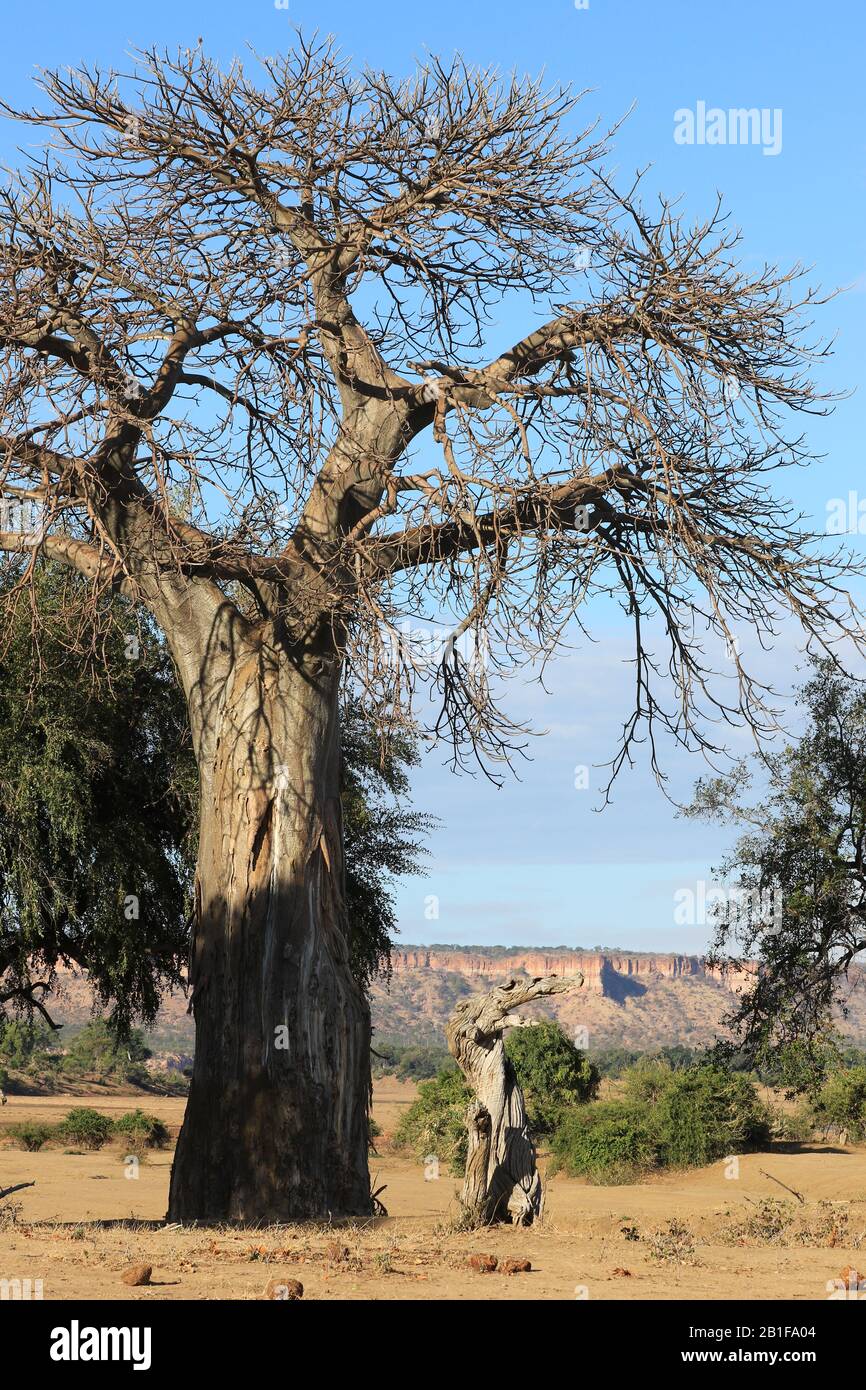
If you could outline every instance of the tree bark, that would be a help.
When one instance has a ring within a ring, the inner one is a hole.
[[[528,1128],[523,1094],[504,1046],[504,1029],[524,1022],[511,1010],[540,996],[564,992],[584,983],[581,975],[569,978],[552,976],[521,980],[513,978],[484,995],[477,995],[457,1005],[446,1028],[448,1047],[476,1096],[467,1113],[469,1148],[461,1202],[468,1216],[480,1224],[496,1220],[527,1226],[541,1217],[543,1202],[542,1184],[536,1165],[536,1150]]]
[[[368,1003],[350,970],[344,905],[336,657],[308,653],[301,657],[265,639],[238,647],[221,689],[199,697],[202,805],[196,892],[196,926],[190,966],[196,1045],[190,1095],[172,1170],[168,1215],[169,1220],[265,1222],[369,1214],[368,1115],[370,1088],[370,1023]]]
[[[491,1118],[489,1112],[481,1101],[476,1098],[467,1107],[468,1150],[463,1190],[461,1196],[461,1204],[467,1219],[473,1225],[485,1225],[490,1218],[488,1187],[488,1176],[491,1141]]]

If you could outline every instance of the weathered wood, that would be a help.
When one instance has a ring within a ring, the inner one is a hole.
[[[489,1112],[479,1099],[474,1099],[467,1108],[467,1123],[469,1142],[464,1184],[461,1200],[467,1219],[476,1225],[484,1225],[488,1219],[488,1176],[492,1126]]]
[[[4,1189],[0,1189],[0,1200],[16,1192],[35,1185],[35,1180],[33,1181],[20,1183]]]
[[[571,977],[548,976],[521,980],[513,978],[487,993],[462,1001],[454,1010],[446,1028],[448,1048],[477,1097],[468,1109],[469,1150],[461,1202],[468,1213],[479,1222],[507,1219],[518,1225],[528,1225],[540,1218],[543,1204],[542,1186],[537,1168],[535,1147],[527,1125],[524,1098],[511,1062],[506,1055],[503,1036],[505,1028],[530,1024],[511,1011],[538,997],[567,991],[583,984],[583,975]]]

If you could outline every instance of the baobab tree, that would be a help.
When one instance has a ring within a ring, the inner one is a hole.
[[[665,729],[689,746],[714,747],[718,720],[771,723],[765,691],[743,666],[732,637],[747,624],[766,637],[785,611],[820,643],[853,625],[841,557],[818,548],[771,485],[777,469],[810,458],[791,417],[825,405],[809,378],[808,310],[816,295],[790,271],[743,269],[718,208],[702,225],[687,226],[668,203],[642,212],[637,185],[618,193],[603,164],[607,137],[579,126],[577,94],[433,59],[407,80],[351,69],[331,43],[299,39],[292,52],[219,69],[201,50],[139,53],[129,74],[82,70],[42,74],[42,108],[7,114],[27,123],[28,156],[1,192],[2,489],[13,515],[38,507],[38,526],[6,526],[0,544],[35,566],[39,554],[75,567],[93,582],[95,623],[101,591],[118,587],[146,607],[164,633],[186,695],[201,784],[201,826],[189,975],[196,1028],[195,1073],[170,1185],[170,1218],[273,1220],[370,1211],[367,1159],[370,1017],[348,965],[338,785],[340,693],[352,689],[379,718],[383,738],[410,718],[413,692],[435,695],[429,727],[457,762],[496,767],[522,737],[500,706],[498,673],[540,662],[580,625],[594,596],[619,602],[634,632],[635,697],[611,771]],[[401,615],[438,617],[448,634],[434,671],[399,631]],[[731,642],[732,697],[713,684],[705,644]],[[503,338],[495,313],[520,319],[520,332]]]

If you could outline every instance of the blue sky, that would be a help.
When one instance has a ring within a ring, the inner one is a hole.
[[[649,164],[645,193],[682,194],[684,210],[698,215],[711,210],[717,191],[744,234],[743,255],[749,262],[807,263],[823,287],[852,287],[820,312],[819,328],[838,339],[836,353],[819,377],[828,388],[853,390],[832,416],[810,426],[811,443],[826,459],[810,471],[784,477],[791,496],[823,527],[831,499],[866,490],[863,462],[866,126],[863,96],[866,11],[853,0],[816,6],[805,1],[700,5],[672,1],[594,0],[579,10],[571,0],[537,0],[533,5],[490,0],[420,6],[336,0],[245,1],[155,0],[131,7],[97,0],[41,0],[37,6],[18,8],[5,27],[0,63],[0,93],[13,104],[29,104],[33,68],[90,61],[123,67],[130,46],[192,45],[200,36],[211,55],[227,60],[249,45],[266,54],[290,44],[293,26],[333,33],[357,62],[403,74],[423,53],[460,51],[472,61],[546,75],[591,90],[582,109],[607,124],[635,108],[616,139],[615,154],[623,178]],[[533,760],[499,790],[482,779],[453,776],[433,753],[415,779],[417,805],[442,817],[442,828],[433,838],[429,878],[401,883],[397,904],[403,940],[415,942],[529,943],[701,951],[707,928],[674,925],[673,893],[711,875],[731,836],[677,819],[643,763],[620,779],[612,806],[597,814],[598,796],[574,787],[575,765],[605,761],[629,707],[628,631],[605,613],[595,627],[596,644],[556,663],[547,673],[547,695],[536,686],[512,684],[508,709],[550,733],[533,741]],[[766,155],[759,145],[677,144],[675,112],[704,101],[708,107],[754,107],[781,112],[781,149]],[[765,666],[784,689],[797,674],[796,634],[787,632]],[[695,759],[670,756],[671,791],[684,797],[701,769]],[[0,130],[0,157],[14,162],[12,132]],[[503,322],[498,349],[521,329]]]

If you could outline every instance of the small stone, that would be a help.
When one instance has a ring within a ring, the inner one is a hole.
[[[121,1274],[121,1282],[130,1286],[143,1286],[150,1284],[152,1273],[152,1267],[148,1265],[142,1264],[130,1267]]]
[[[532,1267],[529,1259],[518,1257],[511,1257],[504,1260],[500,1268],[502,1273],[509,1274],[514,1274],[531,1272]]]
[[[467,1262],[469,1267],[481,1273],[489,1273],[493,1272],[497,1269],[498,1261],[496,1257],[490,1254],[483,1254],[479,1253],[470,1255]]]
[[[303,1284],[295,1279],[286,1277],[272,1278],[268,1283],[264,1296],[266,1300],[281,1301],[295,1301],[302,1298],[304,1290]]]

